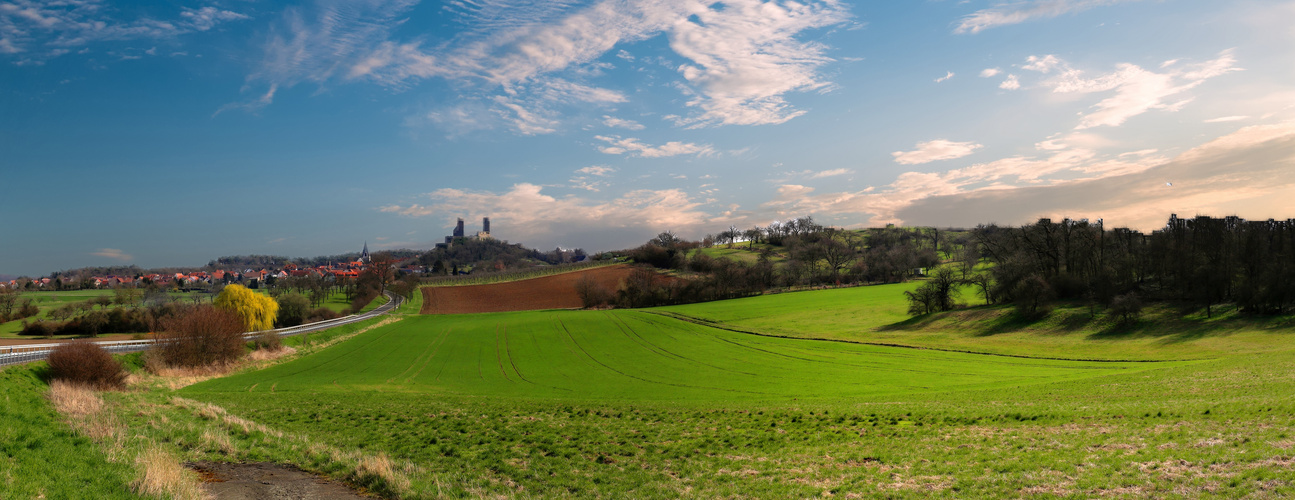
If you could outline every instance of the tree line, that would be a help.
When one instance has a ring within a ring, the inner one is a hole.
[[[1243,313],[1282,314],[1295,310],[1295,219],[1250,221],[1235,216],[1182,218],[1172,214],[1164,227],[1148,234],[1124,228],[1106,229],[1102,221],[1064,219],[1058,222],[1047,219],[1018,227],[982,225],[973,230],[957,271],[945,271],[913,293],[919,295],[914,314],[944,310],[953,306],[946,295],[935,289],[956,281],[972,285],[986,303],[1013,303],[1024,314],[1037,315],[1046,312],[1052,300],[1082,300],[1094,307],[1109,307],[1123,317],[1135,316],[1144,301],[1171,301],[1198,307],[1212,317],[1214,306],[1233,302]],[[976,269],[982,259],[990,265]]]
[[[823,226],[807,216],[740,231],[733,227],[716,235],[708,235],[700,241],[685,240],[667,230],[638,247],[621,252],[635,262],[677,272],[673,279],[651,279],[651,273],[635,273],[617,290],[594,290],[592,282],[583,285],[582,297],[592,297],[591,305],[615,305],[623,307],[641,307],[720,300],[763,293],[770,290],[812,286],[899,282],[911,278],[922,269],[938,265],[941,251],[957,243],[950,233],[932,228],[913,229],[890,226],[857,231]],[[755,262],[711,256],[701,249],[725,246],[744,247],[758,254]]]

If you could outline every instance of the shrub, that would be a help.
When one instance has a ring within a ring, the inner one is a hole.
[[[1139,297],[1134,293],[1128,293],[1128,294],[1116,296],[1112,301],[1110,307],[1110,313],[1119,316],[1122,323],[1130,323],[1136,321],[1141,314],[1143,305]]]
[[[1052,302],[1055,298],[1055,294],[1046,280],[1038,275],[1030,275],[1020,281],[1012,291],[1017,313],[1026,318],[1036,319],[1047,315],[1051,310]]]
[[[103,390],[124,388],[127,375],[120,363],[101,347],[88,341],[78,341],[61,344],[52,351],[48,359],[52,379],[91,386]]]
[[[257,335],[253,342],[256,350],[275,351],[280,350],[283,346],[281,339],[277,334],[271,331],[263,331]]]
[[[244,325],[242,319],[235,313],[207,305],[191,307],[162,321],[162,330],[153,349],[162,362],[171,367],[198,367],[233,362],[245,352],[245,341],[242,336]]]
[[[326,307],[321,307],[313,310],[306,319],[306,323],[311,323],[339,318],[343,315]]]
[[[278,300],[279,306],[280,307],[276,323],[280,327],[287,327],[296,326],[302,324],[310,313],[311,304],[309,299],[299,293],[293,292],[282,295]]]
[[[20,308],[19,308],[17,317],[22,318],[32,317],[38,315],[40,311],[39,307],[34,304],[31,300],[24,300]]]
[[[362,309],[370,304],[373,300],[377,298],[380,293],[377,288],[366,286],[362,286],[357,289],[355,297],[351,300],[350,310],[352,314],[359,313]]]
[[[592,308],[604,306],[610,303],[614,298],[614,294],[609,290],[600,284],[589,275],[585,275],[578,280],[575,285],[575,289],[581,300],[584,308]]]
[[[49,338],[53,336],[56,326],[43,321],[38,320],[31,323],[24,322],[20,331],[19,334],[25,336],[37,336]]]

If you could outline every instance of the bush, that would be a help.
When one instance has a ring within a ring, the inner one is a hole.
[[[280,307],[276,324],[279,327],[287,327],[296,326],[302,324],[310,313],[311,304],[309,299],[299,293],[293,292],[282,295],[278,300],[279,306]]]
[[[48,359],[52,379],[90,386],[103,390],[124,388],[127,375],[120,363],[101,347],[88,341],[78,341],[61,344],[52,351]]]
[[[1109,313],[1120,317],[1122,323],[1131,323],[1136,321],[1140,316],[1143,306],[1139,297],[1133,292],[1128,294],[1116,296],[1111,303]]]
[[[275,351],[280,350],[283,346],[281,339],[277,334],[271,331],[263,331],[257,336],[253,342],[256,350]]]
[[[28,323],[24,322],[20,331],[19,334],[25,336],[38,336],[48,338],[53,337],[56,326],[43,321],[38,320],[32,323]]]
[[[613,293],[604,287],[589,275],[585,275],[578,280],[575,285],[576,291],[582,302],[583,308],[593,308],[608,305],[615,297]]]
[[[306,319],[306,323],[311,323],[339,318],[343,315],[326,307],[321,307],[313,310]]]
[[[1055,298],[1055,294],[1051,287],[1045,279],[1037,275],[1030,275],[1019,282],[1013,290],[1012,294],[1017,312],[1023,317],[1033,319],[1041,318],[1051,312],[1052,302]]]
[[[378,297],[380,293],[378,289],[373,287],[363,286],[365,287],[359,287],[354,298],[351,300],[350,310],[352,314],[356,314]]]
[[[162,330],[153,349],[162,362],[171,367],[198,367],[232,362],[243,355],[245,348],[245,341],[242,336],[244,326],[242,318],[232,312],[207,305],[192,307],[162,321]]]

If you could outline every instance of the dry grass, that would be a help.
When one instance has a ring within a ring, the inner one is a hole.
[[[56,380],[50,384],[49,399],[56,410],[67,418],[70,425],[82,434],[105,445],[109,459],[120,457],[123,451],[126,427],[105,407],[103,399],[90,387]]]
[[[277,349],[262,349],[254,350],[246,356],[247,361],[254,363],[259,363],[273,361],[297,353],[296,349],[285,346],[281,346]]]
[[[170,453],[159,447],[150,447],[138,456],[136,460],[137,464],[142,471],[142,476],[131,485],[134,491],[142,495],[163,498],[172,498],[184,500],[196,500],[210,498],[202,489],[197,475],[185,467]]]

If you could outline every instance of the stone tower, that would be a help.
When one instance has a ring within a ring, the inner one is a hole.
[[[458,218],[456,227],[453,233],[453,237],[457,238],[461,238],[465,236],[464,224],[464,220],[462,218]]]
[[[482,232],[489,234],[491,230],[490,229],[490,221],[489,217],[483,217],[482,226]]]

